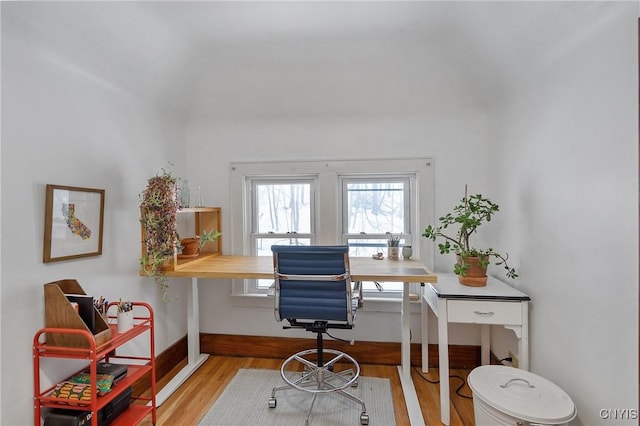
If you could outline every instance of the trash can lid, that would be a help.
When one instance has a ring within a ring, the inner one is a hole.
[[[478,398],[495,409],[518,419],[536,423],[557,424],[566,423],[573,419],[577,413],[573,402],[567,393],[550,381],[527,371],[507,366],[487,365],[473,369],[468,377],[468,383],[473,393],[474,398]]]

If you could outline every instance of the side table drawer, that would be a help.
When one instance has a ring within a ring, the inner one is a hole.
[[[492,301],[470,300],[450,300],[447,305],[449,322],[462,323],[492,324],[517,325],[522,324],[522,306],[521,302],[506,302]]]

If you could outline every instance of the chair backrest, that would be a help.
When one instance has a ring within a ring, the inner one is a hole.
[[[273,254],[275,285],[275,315],[277,322],[285,319],[329,321],[335,321],[342,322],[348,325],[353,325],[354,318],[350,270],[349,265],[348,246],[285,246],[275,245],[271,247]]]

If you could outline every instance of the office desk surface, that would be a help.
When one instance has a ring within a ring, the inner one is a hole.
[[[174,271],[167,271],[165,275],[173,277],[191,277],[221,279],[243,278],[248,279],[269,279],[274,277],[272,256],[240,256],[220,255],[185,264]],[[435,274],[427,269],[420,261],[409,259],[390,260],[386,259],[379,260],[363,257],[350,257],[352,280],[357,281],[393,281],[397,282],[432,283],[438,282]]]
[[[203,363],[208,354],[200,354],[199,335],[198,278],[219,279],[273,279],[274,275],[273,260],[272,256],[233,256],[221,255],[201,259],[181,265],[174,271],[167,271],[165,275],[173,277],[192,277],[191,294],[188,300],[188,364],[161,390],[156,399],[156,403],[160,404]],[[425,424],[411,375],[410,358],[410,308],[409,283],[437,283],[437,277],[418,260],[391,260],[385,259],[379,260],[363,257],[350,257],[351,275],[353,281],[383,281],[403,283],[401,342],[401,364],[398,369],[411,424],[417,426]]]

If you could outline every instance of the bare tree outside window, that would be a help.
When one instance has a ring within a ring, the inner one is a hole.
[[[404,232],[405,225],[404,216],[404,194],[405,190],[403,182],[385,182],[379,183],[347,183],[348,199],[347,203],[348,225],[347,233],[351,234],[360,233],[375,233],[379,234]]]
[[[257,232],[261,234],[273,232],[274,233],[285,233],[289,232],[306,233],[310,231],[310,184],[277,184],[265,183],[256,185],[257,197],[257,215],[258,221],[257,228]]]

